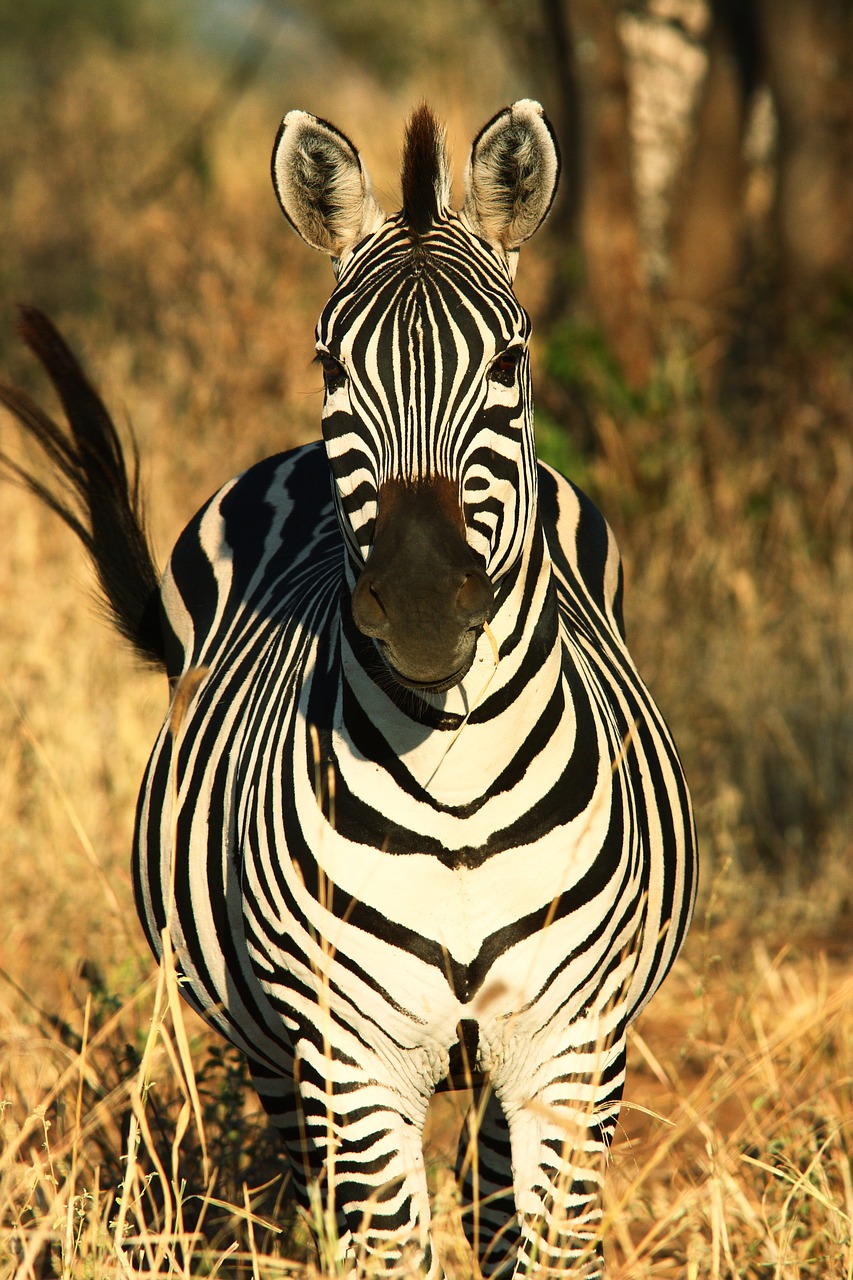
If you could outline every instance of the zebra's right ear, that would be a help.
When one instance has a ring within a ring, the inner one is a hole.
[[[474,141],[465,177],[464,216],[473,230],[505,256],[512,274],[519,246],[537,230],[551,207],[559,180],[560,157],[553,131],[539,103],[527,98],[507,107],[486,124]]]
[[[338,260],[385,220],[385,214],[372,195],[369,176],[353,144],[339,131],[327,122],[306,112],[293,110],[284,117],[273,148],[272,171],[273,184],[283,211],[289,222],[309,244]]]

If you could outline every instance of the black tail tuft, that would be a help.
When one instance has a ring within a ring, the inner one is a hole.
[[[147,663],[165,669],[165,648],[158,617],[159,578],[144,525],[138,486],[138,455],[133,441],[133,476],[129,478],[122,445],[108,412],[71,350],[50,320],[36,308],[21,307],[19,322],[20,335],[44,366],[62,402],[70,431],[59,426],[27,394],[0,382],[0,402],[10,410],[44,454],[59,485],[52,487],[36,478],[0,451],[0,464],[64,520],[84,544],[94,564],[110,615],[119,631]]]

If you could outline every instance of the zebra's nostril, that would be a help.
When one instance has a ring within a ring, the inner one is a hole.
[[[457,594],[456,605],[460,617],[464,618],[469,627],[479,626],[491,618],[494,610],[494,596],[492,587],[487,575],[478,569],[467,573]]]
[[[352,603],[353,618],[357,626],[364,634],[374,637],[380,637],[387,633],[390,625],[386,608],[376,582],[363,573],[353,592]]]

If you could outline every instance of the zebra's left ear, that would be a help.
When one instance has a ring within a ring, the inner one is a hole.
[[[335,262],[384,222],[386,215],[372,195],[369,176],[356,149],[346,136],[329,123],[306,112],[295,110],[286,115],[277,135],[272,156],[273,184],[282,209],[289,222],[310,245],[330,255]]]
[[[515,268],[519,246],[538,229],[551,207],[557,187],[560,170],[560,157],[553,131],[539,103],[525,98],[503,110],[486,124],[474,141],[465,176],[465,196],[463,214],[474,231],[505,256],[512,274]]]

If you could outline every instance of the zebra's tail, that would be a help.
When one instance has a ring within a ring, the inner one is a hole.
[[[165,647],[158,616],[159,577],[145,527],[139,491],[138,454],[133,440],[132,475],[128,473],[123,447],[109,413],[71,350],[50,320],[36,308],[21,307],[18,328],[25,342],[44,366],[61,401],[69,427],[61,427],[24,392],[0,382],[0,401],[17,419],[30,438],[41,448],[53,474],[53,484],[40,480],[0,450],[0,465],[63,519],[85,546],[93,563],[111,620],[146,663],[165,669]]]

